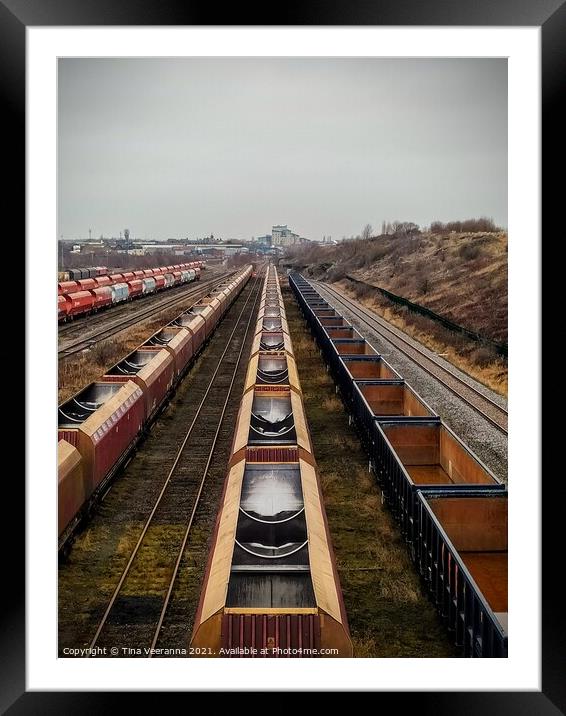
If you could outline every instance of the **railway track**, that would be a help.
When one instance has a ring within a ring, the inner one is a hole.
[[[147,307],[150,303],[155,306],[185,292],[188,288],[193,289],[207,282],[218,280],[229,273],[225,270],[208,270],[199,281],[195,281],[170,288],[165,291],[146,296],[139,297],[132,301],[123,302],[112,306],[95,313],[86,315],[80,315],[69,321],[58,324],[58,334],[60,338],[79,333],[88,325],[102,324],[111,317],[113,318],[138,311],[143,307]]]
[[[77,324],[71,323],[59,329],[59,339],[58,358],[64,358],[81,352],[90,348],[98,342],[106,339],[121,331],[149,318],[162,311],[193,298],[197,300],[208,292],[214,285],[235,272],[226,272],[216,274],[205,281],[201,280],[189,288],[185,287],[179,292],[173,291],[176,295],[160,296],[161,300],[149,300],[149,305],[138,305],[138,301],[124,305],[128,310],[125,315],[111,315],[107,312],[90,317],[88,322],[81,321]]]
[[[254,318],[263,280],[257,277],[237,316],[233,318],[228,339],[216,348],[218,355],[212,363],[214,369],[208,380],[201,383],[190,395],[200,400],[190,422],[183,419],[184,434],[170,454],[174,456],[170,467],[109,600],[90,643],[90,649],[103,645],[111,648],[117,644],[126,644],[149,650],[140,655],[150,657],[159,639],[208,473],[214,458],[236,378],[245,367],[242,358],[252,322]],[[148,575],[152,575],[151,599],[145,601],[140,625],[140,611],[132,607],[130,595],[136,591],[136,582],[141,578],[146,584]],[[176,414],[174,422],[181,423],[181,415]]]
[[[468,381],[404,337],[401,331],[393,327],[376,314],[346,297],[340,292],[326,284],[312,280],[312,284],[327,291],[339,304],[351,312],[363,323],[408,357],[420,367],[477,412],[488,422],[507,436],[508,430],[508,411]]]

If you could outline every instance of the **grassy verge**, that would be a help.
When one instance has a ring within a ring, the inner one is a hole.
[[[63,402],[84,387],[101,376],[111,367],[140,345],[161,328],[195,303],[197,300],[194,296],[187,299],[186,303],[180,303],[161,311],[150,318],[121,331],[107,340],[98,342],[93,348],[78,355],[73,355],[60,359],[58,365],[58,403]]]
[[[346,279],[336,283],[336,287],[355,300],[374,311],[386,320],[434,352],[441,355],[456,367],[500,395],[507,396],[508,380],[508,372],[507,361],[500,357],[489,347],[481,346],[461,335],[453,332],[427,317],[411,312],[405,307],[395,304],[369,287],[360,286]]]
[[[335,392],[334,383],[328,374],[289,289],[284,289],[287,316],[300,376],[307,416],[322,484],[329,525],[337,562],[356,657],[448,657],[456,655],[432,605],[422,591],[419,579],[408,556],[404,542],[390,514],[381,503],[379,490],[372,475],[368,471],[367,458]]]

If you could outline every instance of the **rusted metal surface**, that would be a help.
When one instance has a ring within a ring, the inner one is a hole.
[[[251,447],[247,446],[245,454],[246,461],[252,463],[287,463],[298,462],[299,456],[299,451],[297,447]]]
[[[452,493],[440,491],[427,495],[420,493],[418,501],[421,528],[416,548],[416,561],[427,588],[441,615],[453,633],[456,643],[467,657],[505,658],[508,652],[507,617],[507,494],[496,496],[489,492],[464,494],[457,497]]]

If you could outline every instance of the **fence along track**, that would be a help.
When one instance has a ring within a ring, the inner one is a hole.
[[[97,645],[135,562],[140,553],[152,527],[166,524],[171,515],[178,517],[183,508],[191,506],[180,543],[174,553],[176,557],[159,612],[155,619],[151,647],[156,644],[169,603],[178,571],[216,446],[238,369],[241,363],[241,357],[260,293],[262,282],[258,276],[237,318],[193,419],[176,453],[175,458],[157,498],[134,547],[90,643],[89,650]],[[253,296],[253,300],[242,336],[236,336],[237,329],[243,325],[244,314]],[[183,463],[182,458],[189,445],[191,458]],[[237,343],[241,337],[239,350],[235,358],[233,342]],[[230,373],[222,373],[221,368],[227,365],[231,367]],[[148,631],[147,622],[141,630]]]
[[[498,354],[507,358],[508,352],[507,344],[495,341],[477,332],[460,325],[439,314],[423,305],[416,303],[383,288],[359,279],[347,273],[346,278],[351,282],[364,287],[369,288],[380,293],[392,302],[405,307],[414,313],[424,316],[453,332],[458,333],[479,344],[489,346]]]

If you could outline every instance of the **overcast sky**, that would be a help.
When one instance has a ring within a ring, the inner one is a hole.
[[[358,234],[367,221],[380,228],[382,220],[411,220],[420,224],[485,215],[507,225],[507,60],[399,59],[65,59],[59,61],[58,169],[59,235],[69,236],[116,236],[126,227],[138,238],[199,237],[211,234],[242,239],[269,233],[273,224],[282,222],[301,235],[312,238]]]

